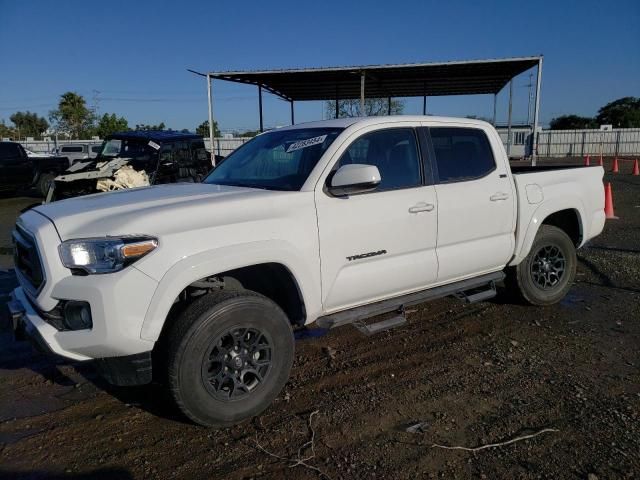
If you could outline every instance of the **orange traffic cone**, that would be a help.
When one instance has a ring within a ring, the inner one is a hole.
[[[603,164],[603,157],[602,152],[599,157],[599,166],[601,166],[602,168]]]
[[[638,161],[638,159],[637,158],[634,162],[634,165],[632,175],[636,176],[640,175],[640,169]]]
[[[619,158],[615,157],[613,163],[612,173],[619,173],[618,159]]]
[[[607,182],[605,186],[605,205],[604,209],[605,213],[605,219],[618,219],[614,212],[612,192],[611,183]]]
[[[584,166],[590,166],[590,156],[591,155],[587,154],[584,159]]]

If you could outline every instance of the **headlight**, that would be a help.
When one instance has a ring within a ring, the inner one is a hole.
[[[144,236],[125,236],[121,237],[90,238],[64,241],[58,248],[63,265],[67,268],[81,270],[91,274],[111,273],[121,270],[128,265],[138,260],[155,249],[158,245],[157,239]]]

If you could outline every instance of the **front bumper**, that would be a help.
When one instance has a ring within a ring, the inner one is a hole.
[[[34,347],[39,351],[43,353],[50,354],[54,353],[35,326],[25,318],[25,311],[21,303],[12,295],[7,305],[9,316],[12,326],[14,336],[17,341],[23,341],[27,340],[31,342]]]
[[[11,318],[14,335],[17,341],[26,340],[31,341],[38,350],[42,352],[55,354],[72,360],[79,361],[89,360],[92,358],[85,355],[76,354],[72,352],[65,351],[57,342],[53,341],[55,336],[59,331],[42,319],[27,299],[23,289],[19,287],[12,292],[8,307],[10,318]]]
[[[81,361],[93,360],[91,357],[77,355],[61,349],[59,344],[51,341],[51,335],[58,331],[39,317],[26,298],[21,288],[17,288],[12,294],[7,307],[15,339],[19,341],[28,340],[41,353],[58,355],[72,360]],[[130,355],[95,359],[95,365],[100,374],[111,384],[121,386],[141,385],[152,381],[152,363],[151,350]]]
[[[49,219],[38,212],[31,210],[19,217],[18,228],[33,239],[41,272],[42,282],[36,285],[29,276],[30,269],[16,268],[16,275],[20,286],[13,291],[10,309],[16,334],[30,338],[42,349],[74,361],[98,360],[98,366],[117,384],[145,383],[138,378],[140,371],[143,380],[150,376],[150,353],[156,342],[141,338],[142,327],[148,308],[157,288],[157,281],[132,266],[115,273],[83,276],[75,275],[61,264],[58,250],[61,240],[55,227]],[[60,303],[70,301],[88,302],[91,310],[92,324],[91,328],[79,330],[62,329],[50,316],[58,316]],[[118,380],[121,376],[117,373],[128,367],[132,367],[133,375],[127,374],[122,381]],[[36,262],[31,257],[28,266]]]

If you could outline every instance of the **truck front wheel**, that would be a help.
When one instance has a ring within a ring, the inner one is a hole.
[[[526,302],[533,305],[549,305],[557,303],[565,297],[575,277],[577,261],[575,247],[572,241],[564,231],[554,226],[548,225],[541,225],[528,255],[519,265],[510,268],[507,272],[507,282],[509,289]]]
[[[255,292],[244,290],[219,290],[204,296],[188,307],[170,328],[168,339],[168,382],[173,397],[177,405],[185,415],[198,424],[216,427],[231,425],[256,415],[266,409],[279,393],[288,379],[294,355],[294,341],[291,325],[286,315],[274,302]]]
[[[36,187],[39,193],[44,197],[46,197],[49,190],[51,184],[55,179],[55,175],[51,173],[42,173],[39,177]]]

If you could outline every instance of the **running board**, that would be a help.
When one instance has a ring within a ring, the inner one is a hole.
[[[368,325],[364,325],[363,320],[376,316],[395,311],[402,311],[405,307],[452,295],[463,298],[470,303],[480,301],[495,296],[495,283],[504,279],[505,274],[501,271],[449,284],[354,308],[338,312],[321,317],[316,320],[317,325],[322,328],[334,328],[350,324],[354,324],[362,331],[374,333],[401,325],[406,321],[404,313],[397,317]]]
[[[353,322],[354,327],[358,329],[362,333],[368,336],[400,326],[407,322],[406,316],[402,313],[403,314],[382,321],[370,324],[366,324],[362,320]]]
[[[467,290],[456,293],[456,297],[461,300],[467,303],[475,303],[479,302],[495,297],[497,293],[494,281],[488,283],[486,286],[474,289]]]

